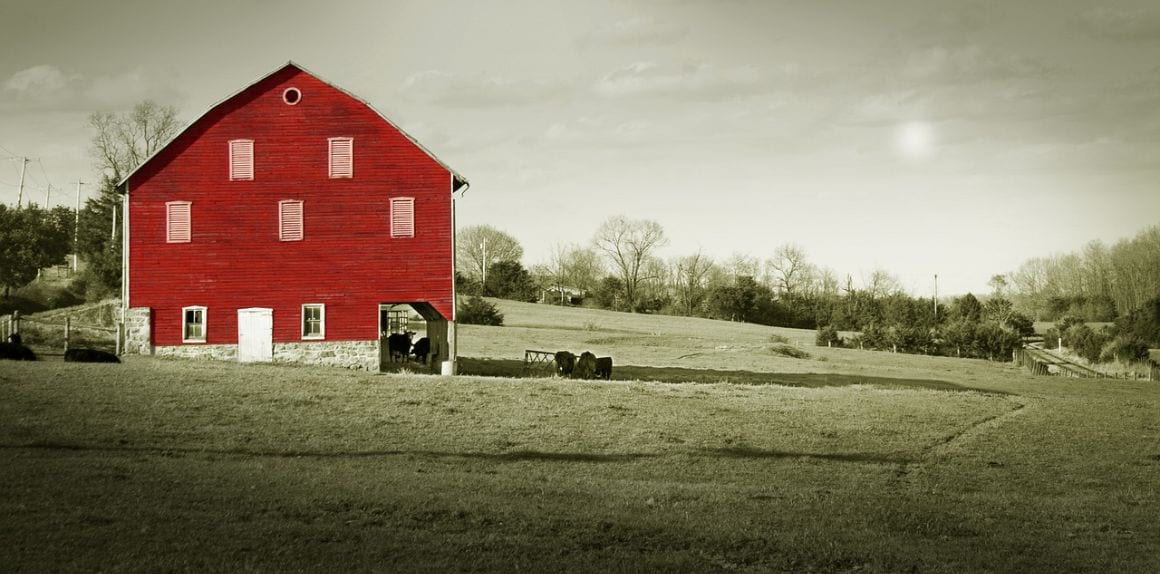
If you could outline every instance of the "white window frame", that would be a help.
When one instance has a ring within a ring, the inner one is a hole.
[[[165,203],[166,209],[166,243],[190,243],[192,234],[192,203],[188,201],[170,201]],[[184,206],[186,215],[186,233],[184,238],[180,238],[174,239],[174,229],[173,231],[174,218],[173,207]]]
[[[325,340],[326,320],[325,304],[317,303],[308,303],[301,306],[301,327],[300,332],[302,340]],[[319,309],[319,334],[307,335],[307,308],[315,308]]]
[[[304,222],[304,204],[302,200],[281,200],[278,204],[278,217],[279,227],[278,225],[279,240],[284,242],[297,241],[302,241],[305,235]],[[300,217],[299,224],[299,232],[297,237],[288,237],[285,231],[284,222],[285,206],[297,203]]]
[[[390,199],[390,238],[415,238],[414,197],[398,197]],[[401,226],[398,230],[396,227],[396,205],[408,205],[409,219],[406,226]]]
[[[331,179],[348,179],[353,178],[354,156],[353,141],[353,137],[333,137],[328,139],[328,174]],[[335,158],[335,149],[336,143],[344,142],[348,144],[350,153],[348,171],[344,173],[336,173]]]
[[[255,161],[254,144],[254,140],[250,139],[235,139],[229,141],[229,181],[250,181],[254,180],[254,165]],[[235,174],[235,146],[248,145],[248,173]]]
[[[182,308],[181,319],[182,339],[183,343],[205,343],[207,339],[208,326],[208,314],[205,306],[189,306]],[[201,337],[188,337],[188,323],[186,319],[186,314],[190,311],[201,311]]]

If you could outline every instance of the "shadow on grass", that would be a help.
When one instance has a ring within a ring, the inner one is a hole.
[[[913,461],[904,457],[869,453],[809,453],[759,449],[747,447],[729,447],[723,448],[700,449],[702,454],[723,458],[746,459],[814,459],[843,462],[894,464],[906,464]]]
[[[769,373],[739,370],[718,370],[675,367],[614,366],[612,379],[617,380],[633,380],[672,383],[726,383],[746,385],[774,385],[812,388],[863,385],[892,388],[956,391],[978,391],[958,384],[940,380],[924,379],[909,379],[853,375],[802,373]],[[459,361],[459,372],[463,375],[522,378],[527,377],[550,377],[555,375],[550,368],[525,370],[522,361],[507,359],[485,359],[461,357]],[[987,390],[987,394],[1002,395],[1006,393]]]
[[[602,454],[571,452],[549,452],[526,450],[497,453],[417,450],[395,450],[336,452],[306,451],[264,451],[260,450],[182,447],[170,447],[139,445],[91,445],[45,441],[22,444],[2,444],[0,449],[11,450],[25,449],[78,452],[127,453],[142,453],[163,456],[208,455],[286,458],[315,458],[322,459],[390,457],[395,456],[411,456],[435,459],[469,459],[499,462],[558,462],[597,463],[623,463],[662,456],[660,454],[642,453]]]

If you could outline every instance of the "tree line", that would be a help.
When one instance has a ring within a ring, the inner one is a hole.
[[[1037,320],[1056,321],[1072,315],[1087,321],[1111,321],[1127,315],[1160,296],[1160,225],[1147,228],[1131,238],[1123,239],[1110,246],[1098,241],[1091,242],[1077,252],[1030,259],[1018,268],[1000,278],[1010,290],[1010,295],[1017,307]]]

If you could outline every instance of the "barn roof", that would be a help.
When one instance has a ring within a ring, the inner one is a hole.
[[[412,136],[392,121],[367,101],[308,70],[293,61],[288,61],[286,64],[261,77],[214,104],[174,136],[168,143],[157,150],[137,166],[115,186],[118,191],[124,192],[129,179],[203,118],[221,106],[270,77],[288,68],[292,68],[309,75],[361,103],[373,111],[385,122],[391,126],[441,166],[449,171],[453,177],[453,192],[467,189],[470,185],[468,180],[444,162]]]

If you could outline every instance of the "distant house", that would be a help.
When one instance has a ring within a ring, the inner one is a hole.
[[[121,182],[127,223],[124,292],[127,352],[246,361],[293,361],[378,370],[389,355],[384,339],[412,309],[425,319],[435,364],[454,358],[454,192],[466,189],[467,181],[363,101],[290,62],[213,107]]]

